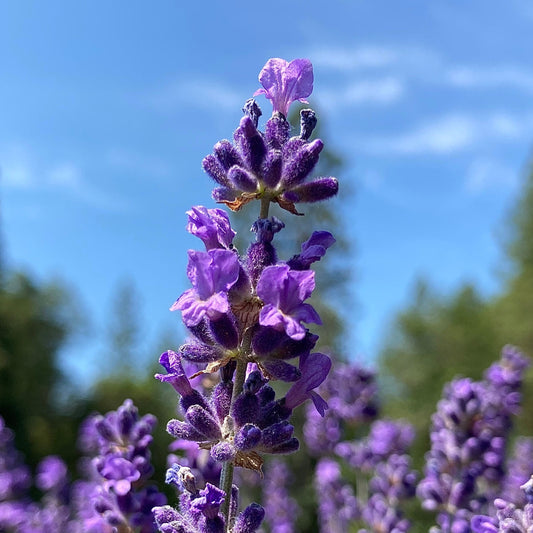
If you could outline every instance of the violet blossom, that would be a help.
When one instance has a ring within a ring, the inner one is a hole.
[[[231,227],[228,215],[222,209],[208,209],[202,206],[194,206],[187,212],[188,218],[187,231],[201,239],[204,243],[207,251],[213,249],[221,248],[226,249],[231,249],[233,239],[237,233]]]
[[[259,80],[263,87],[255,92],[254,95],[264,94],[272,103],[274,112],[278,111],[287,117],[289,107],[292,102],[297,101],[304,103],[308,103],[305,99],[310,95],[313,89],[313,68],[311,62],[307,59],[296,59],[289,62],[283,59],[277,58],[271,58],[267,62],[259,74]]]
[[[171,311],[182,310],[183,320],[187,326],[197,326],[204,317],[215,320],[230,311],[227,294],[229,290],[237,281],[239,274],[239,265],[237,257],[233,252],[226,250],[214,249],[207,252],[188,251],[189,261],[186,274],[194,287],[186,291],[171,307]]]
[[[268,267],[264,270],[257,284],[257,294],[265,304],[261,310],[258,322],[263,326],[270,326],[279,331],[285,331],[288,336],[296,341],[304,338],[306,331],[301,322],[321,324],[320,318],[312,306],[303,302],[311,295],[315,286],[314,271],[292,271],[288,265],[277,265]]]
[[[303,101],[312,91],[312,66],[308,60],[295,60],[290,63],[280,59],[271,59],[259,75],[264,87],[255,94],[264,94],[273,102],[274,112],[266,124],[264,134],[258,130],[258,120],[262,113],[253,99],[247,101],[243,109],[245,114],[234,134],[234,143],[224,139],[214,146],[213,153],[203,159],[203,168],[218,185],[213,191],[213,197],[217,202],[226,204],[231,210],[238,211],[244,205],[256,199],[278,203],[280,207],[294,214],[299,214],[294,204],[303,202],[312,203],[328,199],[338,193],[338,181],[332,177],[320,177],[308,182],[309,177],[317,163],[324,143],[317,139],[310,142],[309,138],[316,124],[316,117],[313,110],[301,110],[301,130],[299,136],[290,138],[290,126],[286,117],[290,102],[297,100]]]

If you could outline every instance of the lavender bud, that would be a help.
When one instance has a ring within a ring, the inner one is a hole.
[[[217,440],[221,438],[220,428],[217,422],[211,414],[204,408],[199,405],[193,405],[186,411],[185,417],[189,424],[199,432],[206,437],[213,440]]]
[[[278,184],[281,178],[282,167],[283,159],[281,150],[273,149],[268,152],[264,162],[261,174],[265,185],[270,188],[275,188]]]
[[[286,199],[293,202],[301,202],[312,203],[322,201],[335,196],[338,192],[338,182],[336,178],[330,177],[325,177],[323,178],[319,178],[311,182],[300,185],[285,194]]]
[[[262,434],[261,430],[256,426],[252,424],[247,424],[241,428],[235,437],[234,442],[235,447],[239,450],[245,451],[253,448],[258,445],[261,440]]]
[[[175,419],[171,419],[167,424],[166,431],[171,435],[177,439],[191,440],[192,441],[203,442],[206,438],[189,424],[185,422]]]
[[[238,346],[239,338],[236,322],[234,317],[227,314],[223,314],[217,319],[209,322],[211,332],[214,338],[220,345],[229,350],[233,350]]]
[[[252,503],[238,516],[233,529],[233,533],[254,533],[260,526],[264,518],[265,514],[264,508],[255,503]]]
[[[316,165],[319,159],[319,155],[323,148],[323,142],[317,139],[309,143],[308,143],[301,147],[292,159],[284,166],[282,174],[282,183],[286,188],[291,188],[303,182]]]
[[[262,116],[262,112],[255,99],[251,98],[245,101],[245,103],[242,109],[243,113],[250,117],[256,129],[258,125],[259,116]]]
[[[284,116],[280,113],[276,113],[266,122],[265,133],[266,142],[269,148],[279,150],[288,141],[289,137],[290,125]]]
[[[238,190],[249,192],[255,192],[257,189],[257,179],[249,172],[243,168],[239,166],[235,165],[229,169],[228,174],[228,179],[230,183],[230,186]]]
[[[259,390],[266,382],[266,381],[258,370],[253,370],[247,377],[243,387],[244,392],[252,394],[256,394]]]
[[[300,123],[301,129],[300,134],[300,138],[307,141],[310,137],[312,133],[316,126],[317,122],[316,113],[311,109],[302,109],[300,112]]]
[[[224,169],[218,160],[214,155],[210,154],[204,158],[202,162],[202,166],[205,172],[217,183],[223,187],[230,187],[229,181],[228,181],[226,173]]]
[[[232,408],[232,415],[237,426],[242,426],[248,423],[252,423],[257,420],[259,413],[259,401],[255,394],[243,392],[236,398]]]
[[[196,342],[190,342],[179,347],[179,352],[183,358],[194,363],[207,363],[219,360],[222,356],[220,349],[218,347],[210,346]]]
[[[214,410],[221,424],[229,414],[230,409],[233,385],[232,381],[223,381],[217,385],[213,391],[211,398],[211,402]]]
[[[233,165],[241,165],[243,164],[242,160],[235,147],[228,140],[224,139],[216,143],[213,149],[214,155],[223,169],[227,172]]]
[[[214,445],[211,449],[210,454],[212,458],[216,461],[222,462],[229,461],[233,460],[236,454],[236,451],[233,445],[227,442],[221,442]]]
[[[288,421],[283,421],[265,428],[262,432],[262,437],[261,446],[266,449],[272,448],[291,439],[295,428]]]

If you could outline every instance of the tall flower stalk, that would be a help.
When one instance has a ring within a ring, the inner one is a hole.
[[[301,246],[301,251],[286,262],[278,259],[273,240],[286,223],[269,215],[269,205],[274,202],[291,214],[300,215],[296,204],[322,201],[338,193],[337,179],[330,177],[310,178],[324,143],[310,138],[317,121],[314,111],[307,109],[301,112],[300,135],[290,137],[291,126],[286,119],[291,101],[305,101],[314,87],[312,63],[305,59],[290,61],[275,58],[268,61],[258,77],[264,88],[257,90],[273,103],[273,113],[262,132],[258,129],[261,110],[253,98],[246,101],[240,123],[233,136],[233,141],[221,140],[203,162],[203,168],[216,183],[212,198],[235,211],[256,199],[259,203],[258,218],[252,227],[255,237],[245,254],[239,255],[232,243],[235,233],[224,210],[195,206],[188,213],[187,230],[202,240],[206,251],[190,250],[187,274],[192,286],[175,301],[170,310],[180,311],[191,337],[178,351],[168,350],[159,359],[166,372],[155,377],[171,384],[178,394],[182,418],[169,421],[167,429],[174,438],[195,443],[210,454],[211,459],[222,464],[219,487],[208,484],[200,488],[192,471],[181,465],[172,466],[167,477],[181,492],[179,511],[166,506],[153,509],[161,531],[252,532],[259,527],[264,511],[256,503],[237,515],[237,489],[233,484],[234,468],[249,468],[261,474],[265,454],[285,454],[294,452],[300,447],[289,419],[294,409],[308,400],[312,401],[317,412],[323,416],[328,405],[315,390],[325,379],[332,365],[329,357],[313,350],[318,338],[309,328],[311,324],[322,324],[319,315],[307,301],[315,289],[315,275],[310,265],[322,258],[335,240],[329,232],[315,231]],[[183,362],[198,364],[198,373],[218,375],[219,381],[210,391],[199,391],[192,386]],[[291,384],[284,396],[278,397],[269,383],[278,379]]]

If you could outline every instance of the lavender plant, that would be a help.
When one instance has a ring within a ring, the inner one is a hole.
[[[500,360],[489,368],[480,382],[460,377],[449,383],[432,419],[431,447],[420,483],[408,452],[414,437],[413,427],[400,421],[377,419],[379,407],[375,374],[354,364],[336,364],[330,380],[325,381],[333,362],[327,355],[313,351],[319,337],[308,328],[312,324],[321,325],[321,318],[308,300],[316,287],[313,267],[336,241],[328,231],[314,231],[300,246],[300,251],[286,260],[280,260],[273,240],[286,223],[268,212],[273,202],[292,215],[299,215],[297,204],[323,201],[338,193],[337,179],[330,177],[310,178],[324,144],[319,140],[309,140],[317,121],[313,109],[301,110],[300,134],[291,137],[287,114],[292,101],[305,101],[313,89],[313,69],[308,59],[269,59],[258,77],[263,87],[257,91],[272,102],[273,112],[262,131],[258,129],[262,112],[254,99],[247,100],[232,142],[223,139],[203,161],[203,168],[216,183],[212,198],[236,212],[257,199],[260,213],[252,226],[254,240],[241,255],[232,243],[236,235],[225,210],[194,206],[188,213],[187,230],[202,241],[205,251],[189,250],[187,272],[191,285],[170,308],[180,312],[190,337],[178,350],[167,350],[158,359],[165,372],[155,378],[171,385],[178,395],[179,417],[168,421],[167,432],[174,437],[165,481],[178,492],[178,509],[166,504],[166,498],[150,480],[153,472],[150,447],[156,417],[140,414],[130,399],[115,411],[89,417],[80,430],[80,445],[86,456],[80,461],[83,478],[72,483],[65,464],[59,457],[49,456],[38,465],[34,483],[42,495],[40,503],[30,499],[31,474],[14,446],[13,435],[0,417],[0,530],[12,532],[107,533],[255,533],[264,525],[273,533],[295,532],[299,507],[288,490],[291,472],[278,457],[299,450],[292,414],[296,408],[307,402],[303,433],[316,467],[314,478],[318,526],[321,533],[404,533],[414,526],[404,513],[404,503],[417,495],[425,509],[434,512],[436,524],[431,533],[531,533],[533,529],[533,439],[517,439],[514,454],[507,460],[512,418],[520,411],[522,379],[530,361],[516,349],[506,345]],[[253,502],[240,511],[236,467],[262,478],[267,454],[266,479],[262,480],[265,508]]]
[[[181,464],[169,469],[168,480],[181,490],[179,511],[167,507],[156,507],[154,512],[161,531],[239,532],[254,531],[259,527],[263,511],[254,503],[237,516],[237,489],[233,484],[234,467],[244,467],[261,473],[265,454],[285,454],[294,452],[300,447],[289,419],[294,409],[309,399],[322,416],[328,405],[314,390],[325,380],[332,362],[327,355],[312,351],[318,338],[306,325],[321,323],[319,315],[307,301],[315,287],[315,276],[310,266],[322,258],[335,240],[329,232],[315,231],[301,247],[301,252],[285,262],[278,259],[273,240],[286,224],[275,217],[268,217],[270,203],[275,202],[292,214],[299,214],[295,204],[317,202],[335,195],[338,189],[337,179],[330,177],[307,179],[317,163],[323,142],[308,140],[318,120],[311,109],[302,110],[300,135],[290,138],[291,127],[286,118],[291,101],[304,101],[313,89],[313,70],[309,60],[298,59],[289,63],[281,59],[270,59],[258,76],[263,87],[254,94],[263,94],[272,102],[273,112],[262,133],[258,128],[261,111],[254,99],[247,100],[243,109],[244,115],[234,135],[234,142],[221,140],[203,162],[203,168],[218,185],[213,192],[213,198],[236,212],[254,199],[260,202],[259,216],[252,228],[256,238],[245,254],[239,255],[232,242],[235,235],[225,211],[197,206],[188,211],[187,230],[204,241],[205,251],[189,251],[187,275],[192,285],[172,306],[170,310],[179,310],[192,338],[176,352],[168,349],[159,359],[166,372],[155,377],[171,384],[180,397],[179,405],[183,418],[169,421],[167,431],[177,439],[194,442],[209,453],[212,460],[222,464],[219,488],[208,482],[202,490],[193,472]],[[199,373],[219,374],[219,382],[208,393],[193,388],[183,366],[184,361],[197,364]],[[270,383],[274,379],[292,384],[284,396],[278,398]]]

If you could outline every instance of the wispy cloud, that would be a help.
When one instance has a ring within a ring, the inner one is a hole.
[[[44,164],[30,154],[28,150],[19,145],[13,145],[0,150],[0,184],[8,188],[35,192],[51,190],[59,191],[88,205],[101,209],[112,211],[121,211],[127,208],[125,201],[113,198],[94,187],[83,175],[82,169],[72,161],[61,161],[50,164]]]
[[[433,50],[420,46],[393,45],[381,46],[366,44],[355,47],[328,47],[318,50],[310,49],[306,55],[312,58],[315,66],[319,68],[348,76],[369,72],[378,73],[384,77],[391,76],[400,77],[410,82],[428,83],[442,85],[458,89],[481,89],[506,87],[529,92],[533,92],[533,71],[528,66],[503,64],[499,65],[455,65],[448,61]]]
[[[401,99],[405,91],[404,83],[400,79],[391,76],[378,79],[365,79],[353,82],[343,87],[333,89],[332,88],[321,91],[320,99],[323,103],[324,107],[334,108],[367,104],[385,105],[393,103]]]
[[[325,47],[307,52],[306,56],[311,58],[315,66],[320,68],[343,71],[348,71],[366,68],[372,68],[388,66],[397,60],[398,52],[396,49],[385,47],[366,45],[355,48],[335,47]]]
[[[190,80],[186,81],[174,81],[154,91],[148,98],[149,103],[158,109],[165,112],[174,111],[191,106],[201,109],[233,110],[242,106],[243,100],[243,94],[234,89],[215,80]]]
[[[492,158],[483,157],[474,159],[469,166],[466,174],[465,183],[465,191],[471,195],[478,195],[488,190],[492,190],[517,186],[519,182],[519,172],[513,169],[499,161]]]
[[[527,91],[529,92],[533,91],[533,71],[517,66],[481,67],[461,66],[450,68],[447,74],[447,79],[452,86],[464,88],[488,88],[509,87]]]
[[[31,188],[34,184],[34,173],[31,161],[24,149],[20,146],[16,145],[12,145],[0,151],[0,184],[10,188],[26,189]]]
[[[432,121],[423,123],[410,130],[393,135],[357,140],[358,146],[371,153],[412,155],[423,154],[440,154],[444,155],[469,149],[481,142],[511,140],[533,132],[533,115],[527,115],[517,116],[506,113],[495,113],[484,116],[475,116],[457,113],[442,116]]]
[[[106,162],[114,168],[124,170],[130,173],[147,176],[151,178],[155,177],[162,178],[169,176],[172,172],[171,166],[166,161],[159,157],[120,148],[114,148],[109,150],[105,156]]]

